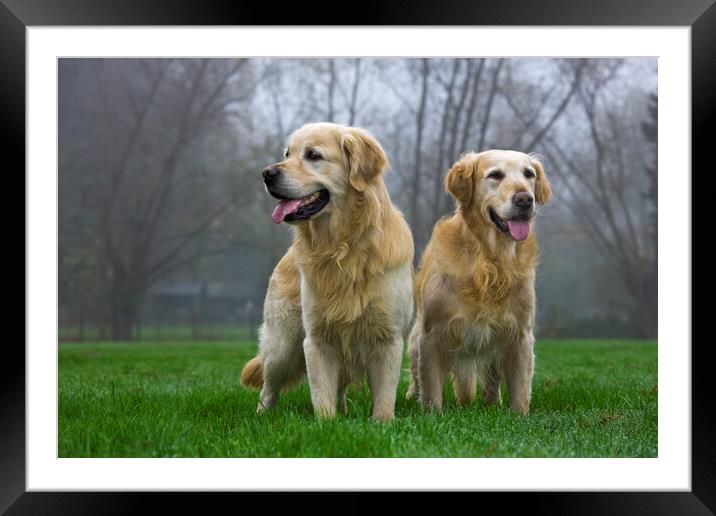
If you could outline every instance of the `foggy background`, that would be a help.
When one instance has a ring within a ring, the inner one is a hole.
[[[276,201],[264,192],[260,170],[280,159],[289,133],[307,122],[326,121],[362,126],[378,137],[393,165],[385,178],[393,200],[405,215],[413,232],[418,260],[436,221],[453,210],[453,201],[443,190],[444,174],[463,152],[498,148],[540,153],[555,196],[540,212],[537,223],[541,260],[537,277],[537,337],[657,337],[657,172],[656,168],[657,62],[654,58],[604,59],[378,59],[59,59],[59,328],[61,340],[210,339],[255,338],[269,274],[292,240],[288,226],[272,224],[270,214]]]

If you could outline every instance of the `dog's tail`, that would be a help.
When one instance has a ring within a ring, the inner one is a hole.
[[[248,361],[242,370],[240,380],[242,385],[248,388],[261,388],[263,385],[263,367],[260,358],[257,356]]]

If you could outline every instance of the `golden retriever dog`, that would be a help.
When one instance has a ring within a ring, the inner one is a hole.
[[[393,205],[382,177],[389,164],[385,153],[378,142],[363,129],[325,123],[305,125],[291,135],[283,160],[265,169],[263,175],[266,191],[279,201],[272,215],[274,223],[286,222],[294,227],[294,241],[271,275],[265,301],[258,356],[247,362],[240,379],[246,387],[261,388],[258,412],[268,409],[276,404],[280,391],[294,385],[307,372],[313,406],[318,417],[333,417],[339,402],[342,413],[346,411],[345,389],[347,385],[363,381],[366,375],[372,394],[372,419],[390,421],[393,417],[404,342],[413,316],[413,243],[411,233],[402,215]]]
[[[491,150],[479,153],[466,153],[449,171],[445,180],[446,190],[457,200],[454,215],[437,222],[422,258],[416,284],[417,317],[408,342],[412,376],[407,397],[418,397],[425,408],[442,409],[444,384],[448,374],[452,373],[455,396],[460,405],[475,399],[477,379],[482,383],[482,397],[487,403],[501,404],[500,386],[503,381],[507,383],[512,409],[527,415],[529,409],[534,363],[535,270],[538,261],[537,240],[533,229],[536,207],[547,202],[551,196],[551,189],[541,163],[530,155],[508,150]]]

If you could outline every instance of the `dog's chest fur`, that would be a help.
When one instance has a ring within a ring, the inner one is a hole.
[[[491,363],[503,356],[509,344],[504,337],[506,334],[504,328],[496,325],[491,325],[483,321],[477,320],[469,323],[466,327],[463,336],[463,340],[459,355],[463,358],[472,358],[483,363]]]
[[[412,314],[412,275],[409,263],[372,277],[351,278],[344,276],[327,285],[325,276],[313,274],[309,280],[306,274],[301,274],[301,303],[304,314],[304,323],[308,332],[324,336],[327,341],[334,341],[346,339],[383,341],[393,339],[396,334],[403,333],[409,324]]]
[[[467,321],[463,328],[461,352],[463,356],[473,357],[482,362],[492,362],[500,358],[525,328],[531,330],[533,315],[532,311],[533,303],[527,300],[534,298],[534,281],[532,276],[521,281],[516,282],[508,289],[503,289],[503,297],[491,296],[489,292],[482,293],[473,285],[468,290],[470,296],[462,306],[466,313]]]
[[[303,313],[303,322],[308,334],[320,341],[322,345],[333,348],[340,356],[346,377],[350,383],[361,377],[369,360],[407,332],[412,316],[413,307],[412,296],[412,271],[409,263],[367,280],[357,292],[352,282],[334,284],[335,290],[327,297],[323,288],[318,288],[303,275],[301,281],[301,301]],[[338,298],[344,302],[337,303]]]

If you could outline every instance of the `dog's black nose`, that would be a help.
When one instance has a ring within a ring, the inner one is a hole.
[[[262,173],[264,180],[269,180],[273,179],[280,173],[280,169],[277,167],[271,166],[266,168],[265,168]]]
[[[515,194],[513,198],[513,202],[519,207],[525,209],[532,207],[534,201],[533,197],[530,193],[526,192],[520,192]]]

